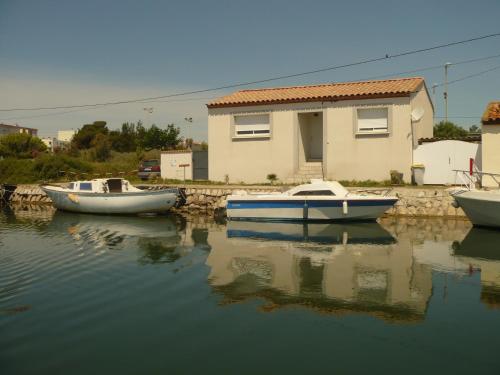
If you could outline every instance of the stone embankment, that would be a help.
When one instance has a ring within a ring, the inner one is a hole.
[[[445,187],[396,187],[392,189],[372,188],[349,188],[353,193],[385,195],[396,195],[399,199],[395,206],[386,213],[392,216],[425,217],[465,217],[463,210],[452,206],[453,199]],[[254,193],[265,193],[286,190],[284,186],[229,186],[223,185],[215,186],[192,185],[194,186],[179,186],[185,198],[185,204],[175,209],[176,211],[212,215],[224,210],[227,196],[238,191],[244,191]],[[50,200],[38,185],[19,185],[9,200],[13,203],[42,204],[51,204]],[[153,190],[165,187],[158,185],[151,185],[143,187]]]

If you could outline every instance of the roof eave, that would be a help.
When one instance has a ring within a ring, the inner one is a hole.
[[[361,95],[338,96],[334,97],[321,97],[297,99],[274,100],[231,103],[208,103],[206,108],[217,108],[240,107],[285,104],[298,103],[315,102],[332,102],[352,100],[377,99],[388,98],[409,97],[414,91],[409,92],[392,93]]]

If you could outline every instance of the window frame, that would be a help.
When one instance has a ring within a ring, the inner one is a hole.
[[[270,139],[272,135],[272,112],[253,112],[251,113],[235,113],[231,114],[231,137],[233,140],[244,139]],[[236,121],[236,117],[246,117],[255,116],[268,116],[269,132],[267,133],[263,133],[241,134],[237,134],[236,126],[237,127]]]
[[[353,112],[354,124],[353,128],[355,136],[363,136],[390,135],[392,131],[392,105],[388,104],[382,104],[378,105],[373,105],[355,106]],[[376,109],[385,109],[387,112],[387,126],[386,130],[360,131],[359,126],[359,117],[358,115],[360,110],[373,110]]]

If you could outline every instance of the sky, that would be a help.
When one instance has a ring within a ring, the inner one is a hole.
[[[499,32],[500,0],[413,1],[399,0],[302,1],[214,0],[210,1],[98,0],[0,0],[0,109],[75,105],[160,96],[297,73],[369,59]],[[0,122],[38,128],[40,136],[54,136],[58,130],[75,129],[96,120],[105,120],[113,130],[125,122],[143,121],[147,126],[153,123],[163,127],[172,122],[181,128],[181,135],[202,141],[207,139],[207,103],[213,99],[236,90],[227,89],[154,101],[77,110],[71,109],[32,111],[0,111]],[[432,95],[431,85],[444,81],[444,64],[500,55],[500,36],[465,44],[379,62],[249,86],[243,88],[275,87],[369,79],[385,76],[423,76]],[[476,62],[453,65],[449,68],[449,81],[489,70],[495,70],[449,85],[449,115],[451,120],[465,127],[478,123],[488,101],[500,100],[500,56]],[[443,90],[441,86],[436,89],[436,117],[444,116]],[[402,72],[436,66],[440,67],[420,72],[397,75]]]

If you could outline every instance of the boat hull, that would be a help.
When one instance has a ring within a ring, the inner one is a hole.
[[[375,220],[394,205],[398,199],[371,199],[355,200],[351,199],[335,200],[323,200],[264,200],[260,201],[256,200],[229,200],[227,204],[227,218],[234,220],[251,220],[282,221],[286,220],[295,221],[371,221]]]
[[[454,198],[470,220],[475,226],[482,226],[500,228],[500,194],[487,191],[467,191],[460,194],[455,195]]]
[[[82,213],[105,214],[129,214],[152,213],[166,212],[175,204],[177,196],[177,189],[169,189],[157,191],[150,191],[122,193],[88,193],[60,191],[49,187],[41,187],[44,191],[51,199],[55,207],[60,210]]]

